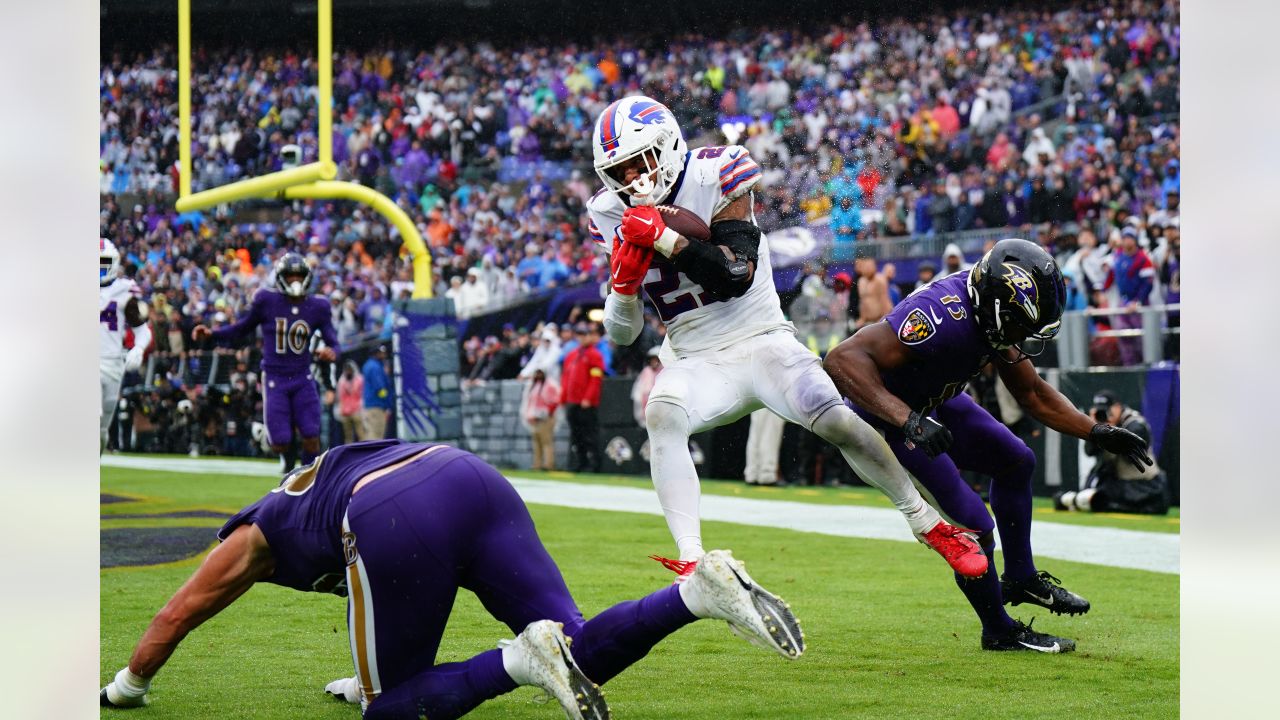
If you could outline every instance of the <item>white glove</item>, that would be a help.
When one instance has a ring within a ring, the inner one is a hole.
[[[149,702],[147,694],[150,684],[149,680],[133,674],[127,666],[117,673],[114,680],[102,689],[100,693],[100,705],[104,707],[131,708],[146,706]]]
[[[349,677],[332,681],[325,686],[325,691],[335,697],[348,703],[357,704],[361,703],[361,692],[359,683],[357,677]]]
[[[146,348],[135,346],[129,350],[125,357],[125,370],[130,372],[138,370],[142,365]]]

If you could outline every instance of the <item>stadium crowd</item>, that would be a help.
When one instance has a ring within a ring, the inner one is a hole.
[[[487,312],[537,292],[606,278],[608,266],[587,237],[583,204],[597,184],[590,168],[590,129],[596,115],[616,97],[642,92],[668,103],[691,144],[746,144],[765,172],[755,211],[764,229],[830,218],[834,259],[853,259],[852,247],[871,240],[1006,226],[1029,231],[1056,251],[1085,304],[1105,302],[1095,292],[1117,275],[1097,258],[1150,254],[1125,266],[1147,267],[1176,289],[1179,176],[1179,10],[1173,1],[1076,4],[1054,11],[1015,8],[792,29],[739,27],[716,39],[694,34],[603,37],[593,42],[506,46],[454,43],[338,50],[334,67],[334,154],[340,177],[384,192],[407,211],[433,253],[437,294],[453,298],[461,317]],[[177,173],[176,57],[168,46],[137,55],[105,49],[100,78],[101,232],[120,247],[155,311],[157,350],[181,358],[192,350],[189,331],[197,322],[216,326],[234,319],[269,278],[271,262],[287,249],[301,250],[316,267],[316,291],[330,299],[342,345],[376,342],[391,335],[389,300],[412,292],[412,274],[396,230],[375,213],[347,203],[299,200],[281,210],[249,206],[177,215],[172,209]],[[305,163],[316,159],[316,59],[307,50],[199,48],[193,68],[193,189],[198,190],[281,169],[281,148],[296,143]],[[473,339],[464,350],[465,377],[501,377],[511,373],[513,348],[539,343],[540,329],[491,340]],[[643,353],[625,367],[642,368]]]

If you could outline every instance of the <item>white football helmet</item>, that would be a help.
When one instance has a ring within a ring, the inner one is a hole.
[[[100,286],[108,286],[121,274],[121,260],[119,251],[110,240],[100,237]]]
[[[594,168],[607,189],[617,194],[625,203],[628,195],[646,196],[656,203],[664,199],[684,168],[688,149],[680,129],[669,109],[649,97],[638,95],[615,101],[605,109],[595,123],[592,139]],[[624,184],[619,171],[622,165],[637,157],[643,157],[649,171],[630,184]]]

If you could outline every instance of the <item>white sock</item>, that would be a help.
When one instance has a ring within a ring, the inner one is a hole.
[[[127,666],[118,672],[114,679],[118,689],[130,697],[138,697],[145,694],[149,689],[151,681],[148,679],[135,674]]]
[[[862,479],[881,490],[904,515],[913,533],[919,535],[925,533],[942,521],[941,516],[923,498],[911,481],[906,471],[898,462],[883,437],[845,405],[837,405],[822,414],[812,428],[815,433],[838,447],[846,461]]]
[[[704,554],[701,541],[699,512],[700,488],[698,476],[688,447],[689,423],[687,414],[684,409],[670,403],[658,401],[650,404],[646,411],[650,450],[651,477],[670,531],[676,541],[681,560],[696,560]]]
[[[691,614],[698,618],[703,619],[710,617],[706,609],[700,593],[698,591],[696,582],[684,582],[677,586],[681,599]]]

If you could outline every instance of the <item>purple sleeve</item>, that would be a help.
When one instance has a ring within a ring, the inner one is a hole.
[[[945,340],[939,340],[937,336],[946,334],[948,330],[946,312],[930,295],[931,291],[927,290],[903,301],[888,314],[885,318],[897,336],[899,342],[910,347],[914,353],[923,356],[933,355],[945,344]]]
[[[224,344],[231,340],[237,339],[255,330],[262,320],[263,316],[263,307],[265,303],[263,293],[258,293],[252,302],[249,312],[232,324],[224,327],[212,330],[212,338],[216,343]]]

